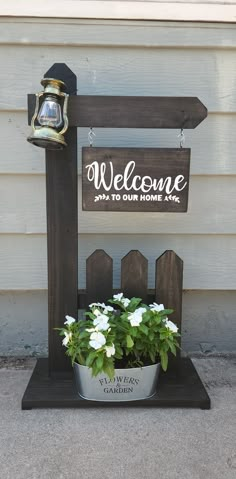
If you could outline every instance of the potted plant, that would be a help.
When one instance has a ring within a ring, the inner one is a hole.
[[[167,315],[171,314],[173,310],[165,309],[163,304],[154,303],[149,305],[143,304],[141,299],[134,297],[130,299],[124,297],[122,292],[113,296],[113,299],[108,300],[109,305],[102,303],[93,303],[89,305],[90,310],[85,313],[87,320],[78,320],[66,315],[65,327],[59,329],[60,335],[64,336],[62,343],[66,348],[66,353],[71,359],[74,370],[78,394],[86,399],[102,401],[122,401],[142,399],[152,396],[156,392],[158,375],[161,367],[166,372],[168,365],[168,353],[176,354],[179,334],[177,326],[168,319]]]

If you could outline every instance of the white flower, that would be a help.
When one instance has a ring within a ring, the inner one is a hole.
[[[93,312],[93,313],[95,316],[99,316],[101,313],[102,312],[98,309],[95,309]]]
[[[154,302],[153,304],[149,305],[150,306],[150,310],[153,311],[159,312],[164,310],[165,309],[163,304],[159,304],[158,306],[158,304]]]
[[[113,343],[112,346],[105,346],[106,354],[106,355],[108,358],[114,355],[115,353],[115,348]]]
[[[85,330],[85,331],[90,332],[95,332],[99,330],[96,328],[88,328],[86,329]]]
[[[123,298],[121,301],[125,308],[126,307],[129,305],[130,301],[128,298]]]
[[[72,337],[72,333],[70,331],[69,333],[65,332],[64,335],[65,333],[65,337],[62,341],[62,344],[63,346],[67,346],[68,343]]]
[[[100,307],[105,308],[106,307],[105,303],[102,303],[98,302],[96,303],[92,303],[88,306],[91,308],[93,308],[95,306],[96,307]]]
[[[106,306],[104,302],[102,303],[98,303],[97,305],[102,308],[105,308]]]
[[[66,320],[64,323],[65,324],[70,325],[74,323],[75,322],[77,321],[72,317],[68,315],[65,316]]]
[[[171,321],[167,319],[165,322],[165,326],[171,331],[174,333],[177,333],[178,331],[178,327]]]
[[[109,322],[109,317],[104,314],[99,313],[101,314],[100,315],[96,317],[97,318],[93,320],[94,327],[95,325],[98,331],[105,331],[109,329],[109,325],[108,320]]]
[[[142,307],[138,308],[137,308],[135,312],[131,313],[129,313],[128,318],[130,322],[131,326],[139,326],[142,321],[142,315],[145,311],[146,313],[146,309]]]
[[[142,315],[144,313],[148,310],[147,309],[143,307],[138,307],[140,308],[137,308],[135,312]]]
[[[106,331],[110,328],[109,323],[101,322],[96,325],[96,330],[99,331]]]
[[[140,315],[136,315],[135,313],[131,313],[128,317],[128,318],[130,322],[131,326],[139,326],[142,321],[142,316]]]
[[[116,300],[121,301],[123,297],[123,293],[121,293],[113,295],[113,299]]]
[[[106,312],[110,312],[114,311],[114,308],[113,307],[108,305],[109,306],[105,306],[103,313],[106,314],[108,313]]]
[[[95,305],[103,309],[103,312],[102,312],[98,309],[96,309],[92,311],[95,316],[98,316],[102,314],[108,314],[110,312],[114,311],[114,308],[112,306],[106,305],[103,303],[91,303],[93,304],[89,305],[93,307]]]
[[[106,339],[104,335],[100,332],[93,332],[90,337],[89,345],[96,350],[99,349],[106,344]]]
[[[120,294],[113,295],[113,299],[121,302],[124,306],[125,307],[127,307],[129,305],[130,301],[129,299],[124,297],[123,294],[124,293],[118,293]]]

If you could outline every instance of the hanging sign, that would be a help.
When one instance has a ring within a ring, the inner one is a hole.
[[[94,211],[119,211],[142,212],[186,212],[188,203],[189,172],[190,158],[190,149],[182,148],[177,149],[169,148],[154,149],[150,148],[99,148],[89,147],[82,149],[82,186],[83,210]]]

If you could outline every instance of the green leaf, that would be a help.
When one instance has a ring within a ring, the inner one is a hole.
[[[137,337],[138,333],[138,329],[134,327],[132,327],[132,333],[133,337]]]
[[[174,310],[172,309],[165,309],[161,311],[162,316],[163,315],[167,315],[172,314]]]
[[[142,351],[144,346],[143,347],[143,343],[141,341],[137,341],[135,345],[136,349],[140,351]]]
[[[116,350],[116,354],[117,354],[122,357],[123,355],[123,351],[121,347],[119,346],[121,345],[116,345],[115,350]]]
[[[85,361],[86,366],[91,367],[92,364],[97,355],[97,353],[95,352],[90,352],[86,359],[86,363]]]
[[[156,358],[155,354],[151,351],[149,353],[150,358],[153,363],[155,363],[156,359]]]
[[[161,365],[164,371],[168,370],[167,369],[168,363],[168,354],[164,351],[160,351],[161,363]]]
[[[103,355],[100,354],[96,360],[96,365],[99,370],[101,370],[103,366],[103,362],[104,360]]]
[[[88,331],[84,331],[80,333],[79,336],[79,340],[81,340],[89,337],[90,333],[86,332]]]
[[[129,305],[127,309],[132,312],[136,309],[139,304],[140,304],[142,300],[143,299],[134,297],[132,298],[131,299]]]
[[[148,327],[143,324],[140,324],[139,329],[146,335],[148,335],[149,331]]]
[[[105,361],[103,367],[103,372],[104,370],[105,374],[107,374],[110,379],[113,379],[114,377],[114,365],[113,361]]]
[[[174,344],[169,340],[167,338],[167,342],[172,353],[172,354],[176,356],[176,348]]]
[[[96,363],[97,362],[94,362],[92,368],[92,376],[97,376],[100,372],[100,371],[97,366]]]
[[[92,313],[90,312],[86,312],[85,315],[89,317],[89,318],[93,320],[96,316]]]
[[[156,325],[157,323],[157,325],[161,323],[162,322],[162,318],[160,316],[158,312],[153,318],[155,322]]]
[[[148,321],[150,319],[152,319],[152,315],[153,315],[151,311],[149,310],[147,310],[144,314],[143,312],[142,318],[143,316],[143,320]]]
[[[129,334],[128,336],[127,334],[126,339],[127,348],[132,348],[134,344],[133,340]]]
[[[168,333],[164,332],[165,333],[160,333],[160,340],[166,340],[166,339],[168,335]]]
[[[77,362],[82,365],[86,365],[86,362],[82,354],[80,353],[82,352],[78,352],[78,354],[75,350],[75,353],[73,355],[73,362],[74,362],[76,357],[78,357],[78,361]]]

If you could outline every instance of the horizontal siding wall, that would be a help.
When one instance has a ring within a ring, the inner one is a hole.
[[[185,130],[185,146],[191,148],[191,175],[202,175],[206,176],[215,175],[219,176],[226,175],[236,175],[235,147],[234,134],[236,130],[236,113],[227,113],[209,113],[207,118],[195,130]],[[40,174],[45,172],[44,150],[31,145],[26,142],[26,136],[30,133],[30,129],[27,125],[27,112],[5,111],[0,111],[0,128],[2,136],[5,140],[1,145],[0,174]],[[179,147],[179,131],[175,130],[133,129],[106,129],[96,128],[95,146],[101,147],[105,146],[110,147],[114,146],[135,147]],[[81,146],[88,146],[88,130],[84,128],[78,128],[78,173],[81,174]],[[34,91],[41,89],[39,84]]]
[[[142,214],[127,212],[95,212],[82,211],[82,191],[81,176],[78,180],[78,213],[79,233],[104,234],[144,234],[179,234],[193,235],[236,234],[236,221],[232,221],[236,214],[236,176],[192,176],[190,181],[188,213],[164,213],[146,212]],[[0,197],[1,211],[0,234],[46,234],[46,196],[45,175],[11,175],[0,175]],[[214,237],[209,237],[209,241],[214,241]]]
[[[235,292],[195,291],[185,291],[183,295],[183,314],[182,337],[182,345],[183,353],[200,354],[226,354],[235,353],[236,324],[235,320],[236,298]],[[0,292],[0,301],[1,305],[0,314],[0,323],[1,327],[0,342],[0,355],[16,355],[25,356],[29,355],[40,356],[47,354],[47,295],[46,291],[14,291],[10,292]]]
[[[199,289],[236,290],[236,284],[235,266],[236,246],[235,235],[170,235],[160,234],[156,235],[142,234],[129,235],[99,234],[85,234],[79,236],[79,288],[85,288],[85,266],[86,258],[96,249],[103,249],[114,259],[114,287],[119,288],[120,282],[120,260],[132,249],[138,250],[149,259],[149,270],[148,279],[150,288],[154,288],[154,274],[155,260],[167,249],[173,249],[184,261],[184,290]],[[46,240],[46,235],[6,235],[0,235],[0,266],[1,270],[0,289],[47,289]]]
[[[188,49],[203,47],[204,48],[234,48],[236,44],[236,36],[235,25],[231,24],[227,25],[221,24],[184,23],[148,22],[141,21],[137,22],[133,21],[107,21],[66,19],[52,18],[48,21],[42,18],[32,19],[23,18],[25,19],[14,18],[14,20],[5,18],[2,22],[0,17],[1,26],[0,33],[0,43],[6,45],[25,45],[68,46],[72,47],[77,46],[90,46],[97,47],[102,46],[138,48],[177,48],[181,47]],[[201,35],[204,29],[204,35]]]
[[[78,76],[78,90],[80,94],[102,95],[113,94],[119,95],[182,96],[197,96],[208,108],[209,112],[231,113],[236,111],[235,83],[236,57],[234,49],[206,49],[202,48],[195,50],[180,48],[133,48],[91,47],[50,46],[6,45],[0,49],[0,63],[8,68],[1,70],[1,87],[0,110],[26,110],[26,92],[39,91],[41,77],[50,65],[56,62],[65,62]]]
[[[232,0],[223,1],[219,0],[200,0],[200,4],[197,0],[163,0],[136,0],[94,0],[82,0],[78,1],[72,0],[51,0],[49,3],[44,1],[36,3],[25,0],[21,0],[20,5],[17,0],[11,0],[0,5],[0,15],[8,16],[19,17],[78,18],[114,19],[149,20],[207,21],[212,22],[235,22],[235,2]]]
[[[235,263],[236,253],[236,170],[235,147],[236,115],[235,75],[236,67],[236,30],[234,25],[121,21],[17,19],[0,19],[0,61],[2,65],[0,91],[0,127],[2,136],[0,162],[0,288],[3,307],[0,314],[0,325],[18,324],[16,331],[6,329],[6,339],[0,346],[0,353],[28,352],[40,355],[46,349],[46,296],[47,280],[45,170],[44,151],[27,143],[26,137],[30,130],[27,124],[27,94],[40,90],[40,79],[54,62],[64,62],[78,75],[78,90],[80,94],[113,95],[197,96],[209,110],[208,118],[194,130],[185,130],[186,146],[191,148],[191,174],[188,212],[180,214],[82,212],[81,207],[81,147],[88,145],[88,129],[78,129],[79,245],[79,288],[85,288],[85,260],[97,248],[104,248],[114,259],[114,283],[119,288],[120,276],[120,260],[130,249],[139,249],[149,260],[149,287],[153,288],[155,259],[167,249],[173,249],[184,261],[184,320],[186,325],[184,343],[186,350],[206,352],[208,346],[213,351],[232,351],[233,314],[236,285]],[[95,146],[179,147],[179,140],[177,130],[96,129]],[[37,312],[36,317],[40,318],[42,309],[42,324],[33,319],[32,333],[22,334],[19,350],[17,344],[17,331],[28,329],[35,305]],[[224,322],[229,326],[223,338]],[[23,308],[28,311],[24,319]]]

